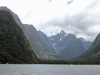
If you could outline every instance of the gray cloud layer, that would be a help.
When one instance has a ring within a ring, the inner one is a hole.
[[[100,31],[100,12],[96,12],[96,14],[93,10],[95,6],[96,7],[97,4],[100,3],[100,1],[98,0],[94,2],[87,6],[87,8],[83,11],[72,16],[71,16],[68,14],[67,13],[63,19],[55,19],[57,18],[52,19],[46,23],[44,24],[47,26],[55,26],[53,27],[57,26],[61,28],[67,32],[75,34],[77,37],[84,37],[85,39],[93,41],[96,36]]]

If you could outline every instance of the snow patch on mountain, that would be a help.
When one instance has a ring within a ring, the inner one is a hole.
[[[55,47],[56,44],[57,43],[53,44],[54,49],[58,49]]]
[[[63,38],[63,35],[60,39],[61,42]]]
[[[80,38],[82,42],[86,42],[87,41],[83,38]]]

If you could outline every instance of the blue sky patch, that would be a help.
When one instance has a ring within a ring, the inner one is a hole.
[[[53,0],[48,0],[50,2]]]
[[[74,0],[69,0],[68,2],[67,0],[67,5],[71,4]]]

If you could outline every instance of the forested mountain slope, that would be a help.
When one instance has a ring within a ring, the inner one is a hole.
[[[15,21],[12,15],[9,11],[4,10],[0,10],[0,62],[5,63],[36,63],[37,61],[37,60],[36,56],[29,43],[24,35],[23,31],[21,29]]]

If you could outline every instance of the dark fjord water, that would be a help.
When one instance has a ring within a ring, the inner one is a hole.
[[[35,64],[31,65],[33,64],[29,65],[21,65],[7,64],[4,65],[0,64],[0,75],[100,75],[100,65],[46,65],[38,64],[40,65]]]

